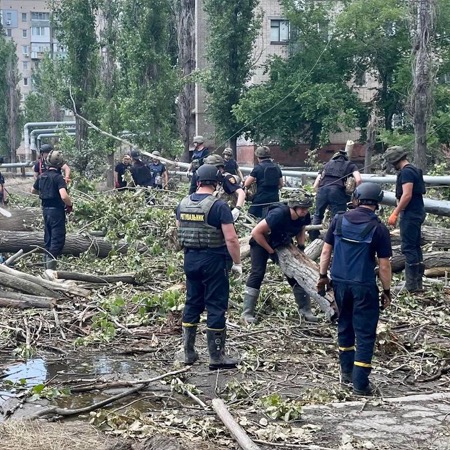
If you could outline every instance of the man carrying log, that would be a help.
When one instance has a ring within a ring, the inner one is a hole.
[[[422,279],[425,268],[421,246],[421,227],[425,219],[426,214],[424,206],[423,195],[426,191],[422,171],[407,161],[407,153],[403,147],[395,146],[387,149],[385,156],[386,162],[392,164],[395,169],[398,173],[397,178],[395,195],[397,199],[397,205],[388,220],[389,225],[395,227],[399,216],[400,220],[401,251],[405,257],[405,289],[411,292],[422,291]]]
[[[255,309],[266,270],[267,262],[269,258],[278,263],[277,247],[289,245],[295,236],[298,248],[302,252],[305,247],[305,227],[311,223],[309,209],[312,205],[311,200],[305,197],[290,199],[287,205],[279,204],[271,208],[264,219],[258,223],[252,231],[252,239],[250,240],[251,272],[246,284],[245,291],[242,318],[248,324],[256,322]],[[318,318],[312,313],[310,297],[294,278],[286,277],[293,290],[294,296],[300,315],[310,322],[317,322]]]
[[[42,204],[45,230],[44,235],[45,248],[47,252],[45,256],[45,268],[48,269],[56,270],[56,258],[60,256],[64,247],[66,234],[65,217],[65,213],[72,212],[73,205],[72,201],[67,192],[67,187],[66,182],[60,172],[60,170],[64,163],[62,152],[53,149],[48,155],[46,161],[47,170],[41,174],[34,184],[32,189],[32,193],[39,194]]]
[[[184,269],[186,277],[186,301],[183,313],[183,332],[184,364],[192,364],[199,358],[195,348],[196,335],[201,313],[207,308],[207,340],[210,359],[209,369],[227,369],[236,367],[238,361],[225,355],[226,327],[226,312],[228,308],[229,292],[229,282],[227,266],[227,258],[229,253],[234,263],[231,270],[241,275],[242,271],[238,238],[234,226],[234,221],[229,207],[222,201],[212,195],[217,186],[220,174],[216,166],[204,164],[197,169],[197,188],[196,192],[184,198],[179,205],[176,212],[179,242],[184,249]]]
[[[391,299],[390,287],[391,283],[391,268],[390,259],[392,252],[389,232],[386,226],[381,223],[375,212],[383,197],[383,192],[377,183],[363,183],[354,191],[354,197],[358,205],[355,209],[336,215],[325,237],[325,241],[320,260],[320,277],[317,284],[318,292],[323,294],[330,283],[327,273],[332,254],[331,275],[336,303],[339,311],[338,328],[339,357],[342,383],[353,383],[354,394],[374,396],[378,390],[368,381],[370,372],[380,308],[384,309],[389,306]],[[378,258],[379,276],[383,290],[380,300],[379,297],[375,270],[376,262],[375,254]]]

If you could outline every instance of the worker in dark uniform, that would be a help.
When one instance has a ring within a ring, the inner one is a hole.
[[[283,186],[283,182],[282,173],[280,167],[274,163],[270,156],[270,149],[266,146],[256,148],[255,155],[258,160],[258,164],[254,167],[252,171],[245,181],[243,189],[248,190],[253,183],[256,183],[256,193],[252,200],[252,205],[249,209],[249,213],[258,218],[263,218],[270,204],[275,203],[279,201],[279,191]]]
[[[207,313],[207,339],[210,358],[209,369],[218,369],[235,368],[237,361],[226,356],[225,352],[226,330],[226,322],[225,315],[228,308],[229,290],[228,270],[226,266],[227,256],[230,255],[234,263],[231,270],[240,275],[242,274],[239,243],[233,223],[233,219],[230,208],[222,201],[212,195],[218,183],[219,174],[216,166],[204,164],[197,171],[197,191],[183,199],[179,205],[176,212],[179,241],[184,249],[184,269],[186,277],[186,301],[183,313],[183,343],[185,364],[192,364],[199,358],[194,346],[200,317],[206,307]]]
[[[242,317],[247,324],[255,323],[255,309],[266,270],[267,262],[270,257],[275,262],[278,262],[276,247],[289,245],[295,236],[298,248],[303,251],[305,247],[305,227],[311,223],[309,209],[313,203],[306,197],[289,200],[287,205],[276,205],[269,210],[265,218],[257,224],[251,233],[252,237],[250,241],[251,271],[246,283]],[[311,301],[309,296],[295,279],[287,277],[287,281],[293,289],[294,296],[300,315],[310,322],[317,322],[318,318],[314,316],[311,310]]]
[[[47,169],[46,160],[50,152],[55,148],[50,144],[42,144],[39,150],[40,154],[39,160],[35,163],[33,167],[34,175],[34,179],[36,179]],[[58,172],[63,175],[67,185],[70,181],[70,177],[71,169],[65,162],[62,167],[58,168]]]
[[[60,256],[64,247],[66,234],[65,217],[65,213],[72,213],[73,203],[67,192],[67,186],[63,176],[58,172],[64,164],[63,154],[59,151],[53,149],[48,155],[46,161],[47,170],[44,171],[35,182],[32,189],[32,193],[39,194],[42,204],[45,230],[44,235],[45,248],[47,251],[45,261],[45,265],[47,269],[56,269],[56,258]]]
[[[407,153],[403,147],[396,146],[388,148],[384,156],[387,163],[392,164],[398,173],[396,183],[396,191],[397,205],[388,220],[389,225],[395,227],[399,216],[400,216],[400,226],[401,250],[406,259],[405,270],[405,289],[412,293],[423,290],[422,279],[425,268],[421,246],[421,227],[425,219],[426,214],[424,205],[423,196],[426,191],[422,171],[407,161]]]
[[[242,173],[237,162],[233,157],[233,153],[232,149],[227,147],[227,149],[226,147],[222,153],[222,154],[224,161],[224,171],[233,175],[237,175],[240,179],[241,183],[242,182],[244,178]]]
[[[116,165],[114,171],[114,176],[115,188],[121,191],[125,190],[127,185],[127,181],[125,178],[125,174],[132,169],[131,168],[132,159],[130,155],[124,155],[121,162]]]
[[[191,158],[191,162],[189,167],[187,173],[188,178],[191,177],[191,182],[189,191],[189,195],[195,192],[197,188],[195,174],[198,168],[204,163],[204,159],[208,156],[209,152],[208,148],[204,146],[204,140],[203,136],[195,136],[193,140],[194,150]]]
[[[392,252],[389,232],[386,226],[381,223],[375,212],[383,197],[383,192],[378,184],[372,183],[363,183],[354,191],[354,198],[358,205],[355,209],[335,216],[326,234],[320,260],[320,276],[317,287],[320,294],[331,284],[327,273],[332,254],[331,273],[335,298],[339,312],[338,327],[338,337],[341,377],[341,383],[353,383],[354,393],[360,395],[375,395],[377,390],[369,381],[369,377],[376,336],[376,331],[381,304],[382,310],[390,305],[391,268],[390,259]],[[376,255],[378,259],[378,274],[383,290],[380,299],[376,279]]]
[[[318,225],[322,223],[327,207],[329,207],[333,218],[337,213],[346,211],[346,206],[348,199],[345,190],[345,182],[348,177],[354,176],[356,186],[360,185],[362,181],[360,173],[356,165],[349,160],[345,149],[334,154],[330,161],[325,164],[323,169],[314,182],[314,187],[317,191],[316,200],[316,207],[312,222],[313,225]],[[319,238],[320,234],[320,230],[310,230],[309,235],[310,241]]]
[[[152,151],[152,162],[148,165],[151,172],[152,178],[152,187],[158,189],[168,189],[168,172],[165,165],[159,159],[161,155],[159,151]]]
[[[6,194],[6,190],[4,186],[5,182],[4,176],[3,176],[1,172],[0,173],[0,205],[5,205],[7,201]]]
[[[226,172],[224,168],[225,163],[223,158],[219,155],[213,154],[204,159],[205,164],[210,164],[216,166],[220,173],[219,181],[220,188],[214,193],[217,193],[217,197],[226,202],[232,209],[232,215],[235,222],[238,218],[245,202],[245,193],[241,185],[237,176]]]

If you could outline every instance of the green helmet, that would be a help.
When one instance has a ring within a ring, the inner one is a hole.
[[[255,156],[261,159],[268,158],[270,158],[270,148],[266,146],[259,146],[255,151]]]
[[[403,159],[407,157],[407,152],[403,147],[399,146],[395,146],[388,148],[384,155],[384,159],[385,159],[387,163],[394,164]]]
[[[50,166],[52,167],[61,168],[64,164],[65,163],[62,152],[58,150],[51,150],[46,159],[46,163]]]
[[[204,163],[207,164],[213,165],[217,167],[223,167],[225,163],[224,164],[224,160],[221,155],[215,154],[211,154],[204,159]]]
[[[296,197],[289,198],[288,201],[288,206],[291,208],[301,207],[302,208],[309,208],[312,206],[312,202],[311,198],[305,195],[300,194]]]
[[[233,153],[231,148],[225,148],[222,154],[223,155],[233,156]]]
[[[154,157],[157,158],[161,156],[160,152],[158,151],[154,151],[150,154]]]
[[[193,142],[195,144],[203,144],[204,142],[204,137],[200,135],[194,137]]]

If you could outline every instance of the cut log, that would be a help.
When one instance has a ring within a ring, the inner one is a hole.
[[[107,257],[112,250],[114,246],[109,242],[103,239],[91,236],[86,236],[79,234],[67,234],[65,244],[63,250],[63,254],[79,255],[85,252],[90,251],[98,257],[103,258]],[[2,229],[0,232],[0,252],[9,253],[15,253],[22,249],[23,251],[27,252],[38,247],[44,249],[44,232],[9,232]],[[128,249],[128,244],[121,242],[114,247],[114,249],[122,254],[126,254]],[[140,245],[137,251],[146,251],[145,246]]]
[[[34,300],[45,302],[49,302],[53,304],[55,304],[55,299],[51,297],[38,296],[34,295],[30,295],[22,293],[7,291],[5,291],[5,290],[0,293],[1,297],[8,299],[23,301],[36,301]]]
[[[31,281],[27,279],[23,279],[19,277],[6,273],[0,272],[0,286],[7,287],[14,290],[28,294],[32,294],[40,296],[45,296],[49,297],[56,298],[60,297],[60,295],[51,290],[45,288],[38,284]]]
[[[5,231],[24,231],[37,229],[41,225],[39,225],[42,220],[42,213],[40,209],[36,208],[26,208],[22,209],[14,208],[9,210],[11,213],[11,217],[6,217],[0,214],[0,230]]]
[[[52,309],[52,303],[47,301],[39,300],[16,300],[5,298],[4,297],[2,292],[0,295],[0,307],[15,308],[22,309],[33,308]]]
[[[450,273],[450,266],[446,266],[448,267],[436,267],[428,269],[426,269],[424,275],[431,278],[436,277],[447,277]]]
[[[324,242],[322,239],[316,239],[310,243],[305,249],[305,255],[309,258],[314,261],[318,260],[321,254]]]
[[[447,228],[440,227],[422,226],[422,245],[429,244],[433,244],[433,247],[444,249],[450,249],[450,230]],[[393,245],[400,244],[400,229],[396,229],[390,232],[391,240]]]
[[[81,273],[64,271],[50,271],[53,279],[81,281],[91,283],[113,283],[122,282],[130,284],[137,284],[135,278],[136,273],[127,273],[111,275],[93,275]],[[49,270],[45,271],[49,273]]]
[[[330,305],[335,305],[334,298],[331,292],[327,292],[325,297],[318,294],[316,285],[319,278],[319,268],[320,267],[292,244],[286,247],[281,247],[276,249],[279,259],[279,264],[281,269],[285,275],[296,280],[319,306],[321,310],[325,313],[326,319],[333,322],[337,317],[336,310]]]
[[[443,267],[450,267],[450,252],[441,251],[439,252],[432,252],[424,253],[423,257],[423,261],[426,269],[438,268]],[[395,254],[391,260],[392,271],[395,273],[400,272],[405,269],[405,257],[401,254]]]

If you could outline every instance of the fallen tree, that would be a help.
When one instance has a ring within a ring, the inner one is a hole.
[[[36,229],[39,222],[42,218],[42,212],[37,208],[25,208],[21,209],[17,208],[9,209],[12,217],[6,217],[0,214],[0,230],[5,231],[24,231]]]
[[[426,269],[440,268],[440,273],[445,272],[445,268],[450,272],[450,252],[440,251],[435,252],[429,252],[423,254],[423,260]],[[405,269],[405,257],[401,254],[394,254],[391,260],[392,271],[395,273],[400,272]]]

